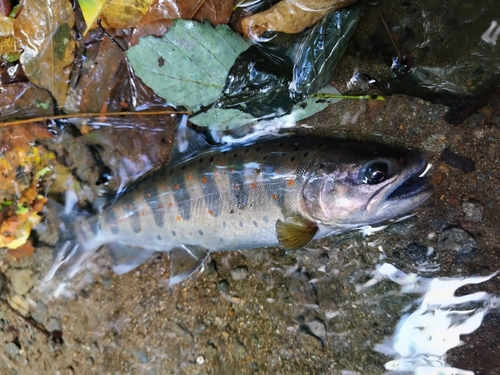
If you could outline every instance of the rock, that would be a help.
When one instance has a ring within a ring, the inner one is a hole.
[[[442,251],[455,251],[461,253],[468,253],[472,251],[477,245],[477,243],[471,235],[464,230],[460,228],[456,227],[452,227],[444,230],[440,235],[438,241],[438,249]]]
[[[313,319],[308,323],[308,327],[312,334],[317,337],[323,341],[326,339],[326,329],[325,324],[322,320],[318,319]]]
[[[217,285],[218,290],[225,293],[228,291],[229,287],[229,283],[225,280],[222,280],[218,282]]]
[[[462,210],[464,211],[465,215],[465,220],[471,222],[478,223],[482,221],[483,210],[483,206],[478,202],[472,201],[467,201],[462,203]]]
[[[442,152],[446,147],[446,138],[444,134],[433,134],[427,138],[423,143],[422,141],[422,146],[426,151],[438,153]]]
[[[31,289],[33,285],[33,272],[29,269],[13,269],[9,271],[9,275],[12,285],[13,292],[16,294],[23,295],[27,293]]]
[[[36,304],[36,305],[31,314],[32,318],[36,321],[44,325],[46,324],[48,309],[46,305],[43,302],[39,301]]]
[[[240,281],[246,278],[248,274],[248,270],[247,267],[243,266],[241,266],[231,271],[231,275],[232,279],[236,281]]]
[[[20,353],[20,350],[18,346],[12,342],[10,342],[5,345],[5,352],[12,358],[16,356]]]
[[[140,363],[148,363],[149,359],[147,353],[146,353],[143,351],[138,351],[137,354],[138,359]]]
[[[53,317],[52,316],[49,320],[48,324],[46,327],[46,329],[50,332],[58,331],[62,331],[61,320],[57,318]]]

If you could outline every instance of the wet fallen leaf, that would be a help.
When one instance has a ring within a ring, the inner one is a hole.
[[[147,12],[153,0],[109,0],[105,1],[101,0],[79,0],[80,5],[83,13],[85,7],[81,5],[84,4],[86,9],[88,5],[95,5],[92,9],[93,23],[90,23],[90,14],[88,22],[84,12],[85,19],[87,23],[87,30],[93,25],[94,21],[97,17],[101,19],[103,27],[109,28],[122,29],[137,26],[139,22]],[[99,12],[98,11],[99,5],[101,8]]]
[[[28,83],[14,83],[6,85],[0,85],[0,122],[12,119],[31,118],[36,117],[49,116],[54,114],[54,107],[52,98],[49,92],[45,90]]]
[[[197,12],[203,4],[205,0],[185,0],[181,1],[169,0],[155,0],[134,31],[130,43],[132,45],[136,45],[141,37],[148,35],[154,35],[161,38],[172,24],[174,19],[191,19]]]
[[[340,9],[356,2],[358,0],[282,0],[268,10],[245,18],[241,22],[242,31],[244,35],[250,38],[258,38],[264,32],[269,30],[293,34],[298,33],[317,22],[330,11]]]
[[[44,1],[32,0],[23,0],[22,9],[15,21],[14,30],[17,46],[22,52],[20,61],[27,76],[32,83],[50,91],[60,109],[64,106],[76,45],[73,39],[71,31],[74,25],[74,17],[71,2],[64,0],[48,0]]]
[[[12,5],[10,0],[0,0],[0,17],[3,16],[8,16],[10,13],[12,9]]]
[[[85,35],[89,31],[102,9],[107,0],[78,0],[78,5],[79,3],[84,18],[86,23],[86,28],[82,35]]]
[[[137,46],[132,47],[127,51],[127,55],[137,75],[160,96],[178,106],[185,106],[190,109],[196,110],[202,105],[207,105],[218,99],[225,84],[227,73],[239,54],[248,48],[248,43],[224,25],[220,25],[214,28],[207,24],[183,20],[175,20],[174,25],[162,38],[148,37],[142,38]]]
[[[213,26],[220,24],[227,24],[230,18],[233,11],[235,0],[206,0],[193,17],[194,20],[202,22],[206,20],[210,22]]]
[[[0,60],[9,61],[14,61],[18,59],[19,55],[15,45],[14,38],[14,22],[13,18],[5,16],[0,16]]]

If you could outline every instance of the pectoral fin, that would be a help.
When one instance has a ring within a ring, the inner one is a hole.
[[[154,250],[133,246],[118,242],[114,242],[107,245],[109,248],[110,254],[114,261],[113,271],[117,274],[121,275],[130,271],[137,267],[146,261],[154,252]]]
[[[210,252],[209,250],[197,246],[189,245],[183,245],[172,249],[171,255],[171,270],[170,285],[174,285],[186,279],[199,269],[207,258]]]
[[[311,242],[318,230],[318,227],[304,223],[283,222],[279,219],[276,223],[276,230],[278,239],[281,246],[287,250],[294,250],[299,249],[305,246]]]

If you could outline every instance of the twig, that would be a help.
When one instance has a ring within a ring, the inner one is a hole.
[[[94,112],[86,113],[68,114],[62,115],[39,117],[29,119],[17,120],[5,122],[0,122],[0,127],[4,127],[9,126],[25,124],[35,122],[44,122],[52,120],[64,119],[77,118],[87,118],[89,119],[93,117],[108,117],[131,116],[142,116],[178,114],[189,114],[192,112],[185,111],[161,110],[163,111],[155,111],[133,112],[115,112],[93,113]]]
[[[382,21],[388,34],[391,41],[394,47],[395,48],[399,58],[401,59],[401,54],[395,42],[387,25],[379,9],[377,9],[377,10]]]
[[[33,318],[25,316],[11,306],[6,299],[0,297],[0,302],[7,306],[14,314],[21,318],[33,328],[48,338],[50,338],[51,337],[51,333],[47,330],[39,325]]]

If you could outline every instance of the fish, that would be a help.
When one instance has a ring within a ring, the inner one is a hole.
[[[184,280],[200,269],[211,252],[230,251],[279,246],[289,250],[299,249],[318,239],[389,220],[408,213],[422,204],[432,195],[434,187],[424,176],[427,164],[426,159],[418,153],[404,148],[384,145],[325,139],[286,137],[250,141],[246,143],[227,146],[209,146],[198,136],[190,145],[188,137],[182,137],[182,150],[173,153],[170,164],[157,170],[128,188],[100,212],[90,216],[78,216],[60,235],[55,248],[53,265],[44,280],[72,278],[101,246],[107,247],[114,262],[113,270],[118,274],[125,274],[143,263],[156,252],[170,252],[170,284],[174,285]]]

